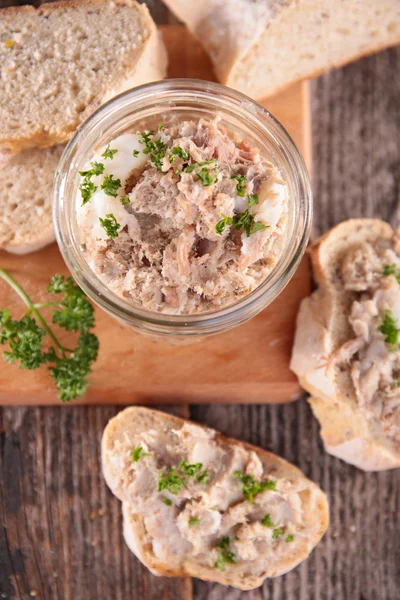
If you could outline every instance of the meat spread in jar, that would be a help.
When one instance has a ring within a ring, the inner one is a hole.
[[[219,310],[233,304],[253,291],[262,283],[274,267],[282,251],[288,211],[288,190],[279,168],[263,157],[259,149],[224,128],[216,117],[212,122],[202,119],[161,126],[157,129],[119,135],[106,147],[101,148],[84,170],[80,171],[81,181],[77,197],[77,210],[83,250],[92,269],[113,292],[133,305],[158,313],[187,315]]]

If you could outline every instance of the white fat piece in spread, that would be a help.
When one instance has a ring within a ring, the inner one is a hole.
[[[224,568],[244,568],[253,574],[262,573],[269,555],[274,560],[288,553],[288,545],[294,548],[315,535],[312,511],[314,490],[308,487],[306,480],[293,481],[275,476],[267,472],[257,453],[239,445],[232,446],[215,438],[215,431],[201,428],[193,424],[186,423],[179,429],[163,433],[153,430],[133,436],[127,433],[124,442],[117,442],[108,455],[113,466],[123,477],[122,486],[125,499],[130,505],[132,511],[142,517],[155,556],[165,563],[176,565],[185,560],[195,558],[196,562],[216,568],[221,557]],[[270,487],[249,497],[244,493],[243,483],[238,474],[251,478],[248,485],[269,481]],[[168,476],[170,467],[185,482],[179,489],[165,488],[160,490],[160,481]],[[225,546],[231,552],[234,563],[224,562],[224,554],[218,545],[225,539]],[[192,467],[197,466],[196,473],[190,477],[178,468],[181,461]],[[140,447],[145,453],[139,460],[132,461],[132,450]],[[207,472],[205,481],[199,481],[198,476]]]

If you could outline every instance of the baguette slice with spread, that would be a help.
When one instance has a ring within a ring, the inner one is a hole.
[[[140,407],[130,407],[120,413],[108,423],[102,438],[102,460],[105,479],[113,493],[123,502],[124,533],[128,546],[155,575],[192,576],[244,589],[251,589],[261,585],[265,578],[284,574],[306,558],[325,532],[328,524],[328,507],[325,494],[295,467],[265,450],[224,437],[213,430],[170,415]]]
[[[400,236],[384,221],[373,219],[355,219],[341,223],[317,241],[310,250],[314,274],[318,289],[302,302],[297,321],[297,329],[290,368],[298,375],[302,386],[311,393],[310,404],[321,425],[321,432],[327,452],[367,471],[383,470],[400,466],[400,330],[400,268]]]
[[[38,250],[54,241],[55,237],[52,221],[52,188],[55,171],[64,146],[60,145],[47,149],[29,149],[0,162],[0,248],[16,254],[24,254]]]
[[[166,4],[189,28],[209,53],[220,81],[253,97],[258,98],[273,94],[290,84],[301,79],[315,76],[334,67],[400,42],[400,3],[396,0],[204,0],[163,0]]]
[[[15,152],[28,147],[47,146],[66,141],[83,121],[101,104],[112,97],[132,87],[165,77],[166,55],[161,39],[146,7],[131,0],[73,0],[45,4],[37,8],[29,6],[7,8],[0,11],[0,72],[1,76],[0,101],[0,146]]]

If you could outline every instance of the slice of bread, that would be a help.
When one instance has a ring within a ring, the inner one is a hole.
[[[129,88],[164,77],[166,70],[166,54],[160,37],[146,7],[131,0],[75,0],[45,4],[36,9],[30,6],[8,8],[0,11],[0,71],[2,84],[0,91],[0,145],[13,151],[29,147],[48,146],[66,141],[76,129],[100,104]]]
[[[129,407],[108,422],[104,432],[102,442],[102,460],[104,477],[112,492],[123,502],[124,534],[127,544],[140,560],[156,575],[177,576],[193,576],[246,590],[261,585],[265,578],[277,576],[287,572],[306,558],[322,537],[328,526],[328,506],[325,494],[298,469],[275,455],[260,448],[225,437],[210,429],[171,415],[140,407]],[[188,467],[207,472],[207,478],[204,482],[188,476],[181,490],[160,489],[161,476],[171,467],[178,469],[182,459]],[[275,480],[276,489],[257,493],[251,502],[245,499],[235,469],[244,470],[258,481]],[[215,565],[221,538],[229,543],[232,561],[227,560],[221,569]],[[275,524],[269,528],[260,522],[266,512]],[[132,451],[139,448],[147,453],[139,459],[132,456]],[[273,533],[272,527],[279,527],[283,528]],[[276,510],[281,511],[281,519],[277,515]]]
[[[356,337],[349,321],[350,312],[353,302],[361,299],[361,294],[344,288],[341,272],[345,255],[365,243],[388,242],[393,238],[394,232],[390,225],[378,219],[353,219],[340,224],[316,241],[310,251],[314,275],[318,288],[311,296],[302,301],[297,320],[297,326],[290,368],[298,375],[301,384],[312,396],[309,400],[314,413],[321,425],[321,433],[327,452],[367,471],[372,471],[400,467],[400,444],[386,435],[380,422],[370,416],[363,408],[356,394],[349,369],[343,367],[343,362],[335,363],[332,359],[342,346]]]
[[[164,0],[167,6],[185,23],[209,53],[220,81],[253,97],[260,98],[273,94],[290,84],[301,79],[316,76],[332,67],[336,67],[363,56],[400,42],[400,3],[392,0],[204,0]]]
[[[0,163],[0,248],[16,254],[24,254],[35,251],[54,241],[55,237],[52,221],[52,188],[55,171],[64,147],[60,145],[47,149],[30,149],[14,155]]]

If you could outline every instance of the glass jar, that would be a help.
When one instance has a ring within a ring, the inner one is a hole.
[[[170,339],[195,340],[202,336],[222,332],[238,325],[255,316],[275,299],[293,276],[304,253],[309,237],[312,212],[312,197],[308,173],[304,162],[292,139],[276,119],[263,107],[241,93],[212,82],[187,79],[172,79],[141,86],[122,94],[103,105],[81,125],[65,149],[58,166],[54,184],[53,217],[59,248],[72,275],[91,300],[111,315],[137,331]],[[112,292],[100,279],[90,267],[80,246],[76,209],[76,195],[80,180],[78,172],[91,160],[97,149],[128,130],[135,131],[154,122],[161,122],[172,116],[184,119],[221,117],[221,124],[257,146],[263,155],[279,167],[288,187],[288,218],[282,252],[275,266],[260,286],[243,298],[223,309],[196,315],[170,315],[153,312],[134,306]]]

